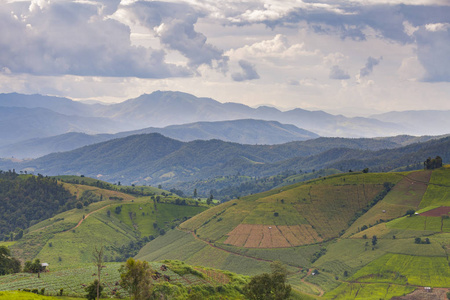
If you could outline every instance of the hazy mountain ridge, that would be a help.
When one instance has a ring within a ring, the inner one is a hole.
[[[203,140],[214,139],[245,144],[279,144],[294,141],[300,141],[319,137],[316,134],[296,127],[292,125],[281,124],[275,121],[247,120],[238,120],[234,121],[208,122],[200,122],[182,125],[174,125],[163,128],[155,128],[151,127],[133,131],[122,132],[115,134],[104,134],[88,135],[84,133],[80,133],[72,132],[60,135],[38,139],[32,139],[0,147],[0,157],[35,158],[55,152],[69,151],[80,147],[105,141],[116,138],[120,138],[136,134],[159,133],[171,138],[186,142],[199,139]]]
[[[239,103],[221,103],[210,98],[200,98],[186,93],[169,91],[165,92],[157,91],[151,94],[147,94],[115,104],[108,105],[88,104],[64,98],[36,95],[23,95],[14,93],[8,94],[0,94],[0,106],[35,108],[39,107],[46,108],[65,115],[102,118],[108,118],[121,123],[110,126],[110,130],[106,131],[95,125],[90,126],[91,132],[117,132],[129,130],[135,130],[148,127],[161,127],[206,121],[225,121],[243,119],[259,119],[269,121],[277,121],[283,124],[291,124],[324,136],[363,137],[385,136],[403,134],[411,134],[415,133],[402,125],[366,118],[348,118],[341,115],[334,115],[321,111],[309,111],[298,108],[284,112],[274,108],[262,106],[255,109]]]
[[[45,108],[4,107],[0,107],[0,145],[5,145],[21,141],[39,137],[47,137],[69,132],[74,131],[82,131],[88,133],[113,132],[120,124],[112,120],[104,118],[86,117],[82,116],[64,115]]]
[[[441,111],[437,110],[424,110],[420,111],[402,111],[400,112],[396,111],[373,115],[369,117],[385,122],[388,121],[398,123],[408,127],[412,130],[418,135],[434,134],[448,134],[450,126],[450,110]]]

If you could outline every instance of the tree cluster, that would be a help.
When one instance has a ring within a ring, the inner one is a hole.
[[[285,267],[279,262],[275,262],[271,264],[272,273],[265,273],[258,275],[252,277],[250,282],[244,287],[244,294],[248,299],[255,300],[277,300],[288,299],[290,295],[291,291],[291,286],[285,282],[287,282],[287,271]]]
[[[4,275],[8,274],[17,273],[21,271],[21,265],[19,260],[11,256],[10,250],[6,247],[4,246],[0,246],[0,275]]]
[[[14,170],[6,172],[0,171],[0,240],[10,239],[10,233],[15,231],[17,240],[20,229],[24,229],[42,220],[52,217],[58,213],[74,208],[77,201],[75,197],[53,178],[45,177],[41,175],[36,176],[30,175],[18,175]]]
[[[426,161],[424,161],[424,169],[428,170],[440,168],[443,166],[442,158],[440,156],[436,156],[436,158],[431,159],[431,157],[428,157]]]

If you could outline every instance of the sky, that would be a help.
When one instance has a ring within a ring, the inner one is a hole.
[[[0,93],[42,94],[67,97],[76,100],[96,100],[114,103],[158,90],[182,91],[200,97],[209,97],[222,102],[239,102],[250,106],[269,105],[285,109],[300,108],[354,116],[394,111],[433,109],[450,110],[450,0],[309,0],[182,0],[160,1],[108,0],[34,0],[30,1],[0,0]]]

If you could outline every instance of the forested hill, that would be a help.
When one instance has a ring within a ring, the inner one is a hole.
[[[428,157],[441,156],[446,164],[450,159],[450,137],[413,144],[403,147],[389,140],[324,138],[302,142],[294,142],[278,145],[244,145],[217,140],[185,142],[173,140],[156,133],[152,134],[136,135],[83,147],[69,152],[51,154],[35,160],[12,165],[3,164],[0,168],[21,170],[48,175],[58,175],[69,174],[96,177],[109,182],[120,181],[124,184],[162,184],[166,187],[178,182],[197,180],[227,175],[268,176],[277,174],[287,170],[298,170],[309,171],[327,168],[335,168],[342,171],[361,170],[367,167],[379,171],[388,171],[409,165],[413,168],[421,168],[424,160]]]
[[[20,232],[33,224],[51,217],[60,212],[74,208],[76,202],[76,198],[60,184],[54,179],[40,175],[36,176],[30,175],[20,175],[12,171],[4,172],[0,170],[0,241],[6,234],[9,239],[9,233],[15,231],[16,239],[20,237]]]

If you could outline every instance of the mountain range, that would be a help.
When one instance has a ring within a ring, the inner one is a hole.
[[[304,141],[276,145],[246,145],[216,140],[183,142],[165,137],[157,133],[135,135],[86,146],[67,152],[49,154],[40,158],[19,163],[4,161],[0,162],[0,169],[13,169],[50,175],[76,174],[99,178],[111,182],[121,182],[127,184],[146,184],[155,185],[162,184],[166,187],[177,183],[238,174],[257,177],[274,175],[287,170],[301,170],[309,172],[313,170],[332,168],[344,171],[369,168],[373,171],[388,171],[407,166],[413,169],[422,168],[424,159],[440,155],[445,163],[450,160],[450,137],[429,140],[421,143],[414,143],[404,146],[392,140],[398,140],[405,144],[405,139],[398,138],[372,139],[321,138]],[[417,139],[412,137],[412,142]]]
[[[1,149],[2,156],[13,156],[18,149],[29,146],[48,150],[38,150],[32,157],[46,154],[50,151],[65,151],[88,144],[87,138],[93,142],[98,142],[111,138],[121,137],[134,133],[159,132],[170,137],[186,141],[197,139],[209,139],[214,138],[249,144],[272,144],[317,137],[315,135],[334,137],[365,137],[392,136],[401,134],[420,135],[434,135],[447,134],[450,127],[450,120],[447,118],[449,111],[417,111],[391,112],[372,116],[368,118],[360,117],[348,118],[341,115],[334,115],[321,111],[310,111],[298,108],[283,112],[277,108],[264,106],[253,108],[239,103],[222,103],[209,98],[200,98],[186,93],[167,91],[156,91],[151,94],[147,94],[115,104],[105,105],[96,103],[75,101],[65,98],[37,95],[26,95],[14,93],[0,95],[0,146],[5,146],[34,139],[47,138],[68,133],[78,132],[92,135],[124,133],[117,136],[105,137],[100,136],[90,137],[76,137],[82,142],[66,148],[50,147],[46,143],[58,144],[58,139],[50,141],[44,140],[38,143],[36,139],[30,144],[15,145],[8,150]],[[249,119],[257,120],[274,121],[284,124],[277,133],[273,129],[281,126],[275,123],[266,124],[266,128],[261,131],[268,134],[256,137],[250,134],[257,128],[261,128],[262,124],[248,125]],[[241,122],[234,124],[235,128],[229,123],[213,123],[234,120],[246,120],[248,127],[244,127]],[[72,137],[60,137],[67,141]],[[287,129],[287,124],[296,127]],[[179,127],[168,127],[175,125]]]

